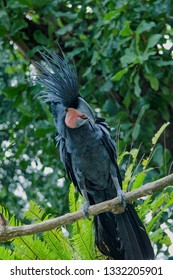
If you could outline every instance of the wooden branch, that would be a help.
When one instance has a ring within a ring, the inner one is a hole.
[[[84,214],[83,214],[82,210],[66,214],[62,216],[41,222],[37,224],[26,225],[22,226],[0,226],[0,241],[3,242],[7,241],[13,238],[23,236],[35,234],[40,232],[49,231],[58,227],[65,225],[70,224],[76,221],[84,218]],[[148,183],[136,190],[126,193],[125,197],[127,202],[131,202],[135,200],[144,196],[149,195],[157,191],[159,191],[170,185],[173,185],[173,173],[156,181]],[[103,202],[89,207],[89,215],[96,215],[100,213],[108,211],[112,211],[116,213],[123,213],[124,209],[118,197],[113,199]]]

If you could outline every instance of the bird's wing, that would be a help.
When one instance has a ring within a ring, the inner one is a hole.
[[[121,176],[117,162],[117,158],[116,145],[110,133],[110,130],[107,124],[104,119],[100,118],[96,118],[96,122],[99,126],[101,129],[103,133],[102,139],[101,139],[103,144],[106,149],[113,164],[116,170],[117,175],[119,183],[122,189],[122,180]]]
[[[59,149],[60,154],[60,158],[65,167],[66,171],[67,174],[69,178],[73,183],[74,185],[81,194],[81,192],[78,183],[76,179],[72,164],[71,156],[70,153],[67,152],[65,140],[62,136],[57,133],[56,138],[56,142]]]

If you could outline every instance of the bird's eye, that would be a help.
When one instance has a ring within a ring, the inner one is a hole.
[[[68,112],[68,108],[65,108],[65,112]]]
[[[81,115],[80,118],[84,119],[88,119],[87,118],[85,115]]]

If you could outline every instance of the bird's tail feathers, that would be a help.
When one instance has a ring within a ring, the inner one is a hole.
[[[142,260],[153,259],[154,257],[153,249],[145,229],[136,212],[131,204],[127,204],[127,207],[124,213],[120,214],[115,214],[111,212],[102,213],[94,217],[95,231],[95,238],[96,244],[98,248],[102,253],[110,258],[115,259],[138,260]]]

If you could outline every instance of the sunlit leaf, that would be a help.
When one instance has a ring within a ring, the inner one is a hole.
[[[152,143],[154,146],[157,142],[159,138],[163,132],[170,123],[168,122],[164,124],[163,124],[159,130],[154,136],[152,139]]]

